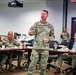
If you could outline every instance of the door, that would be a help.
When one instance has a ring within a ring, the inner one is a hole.
[[[71,38],[73,38],[75,33],[76,33],[76,17],[74,17],[73,16],[72,21],[71,25],[72,23],[71,28]]]

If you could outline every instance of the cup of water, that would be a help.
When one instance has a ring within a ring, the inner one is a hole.
[[[5,49],[5,45],[2,45],[2,49]]]
[[[57,48],[57,44],[55,42],[54,44],[54,50],[58,49]]]

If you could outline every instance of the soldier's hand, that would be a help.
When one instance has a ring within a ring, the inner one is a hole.
[[[5,42],[3,39],[2,41],[3,45]]]
[[[44,44],[49,43],[50,39],[46,38],[48,39],[44,39]]]
[[[31,35],[33,34],[32,31],[29,31],[28,34]]]

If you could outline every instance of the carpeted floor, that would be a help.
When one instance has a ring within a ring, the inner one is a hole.
[[[27,75],[27,71],[25,69],[21,70],[17,70],[15,68],[13,72],[6,71],[5,69],[4,74],[0,74],[1,75]],[[52,68],[51,67],[49,71],[48,69],[46,75],[57,75],[55,74],[54,73],[55,70]],[[69,67],[67,64],[63,63],[62,70],[67,67]],[[38,70],[36,70],[34,74],[35,75],[39,75]],[[13,61],[13,65],[14,63],[16,66],[17,62],[18,61]],[[59,75],[65,75],[63,74],[56,74]],[[22,60],[22,64],[24,61],[25,60]],[[56,64],[54,65],[57,65],[57,61]],[[54,64],[53,62],[52,64]]]

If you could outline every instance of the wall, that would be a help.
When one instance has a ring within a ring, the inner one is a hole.
[[[10,30],[14,32],[18,32],[22,34],[23,33],[25,33],[29,38],[28,34],[27,34],[30,27],[33,23],[39,20],[40,20],[40,14],[42,9],[48,9],[49,13],[48,22],[52,24],[54,26],[55,34],[55,40],[58,40],[59,42],[61,41],[60,37],[61,31],[62,33],[62,29],[63,13],[63,0],[45,0],[47,1],[35,2],[29,3],[25,3],[23,8],[10,8],[6,5],[8,4],[0,4],[0,34],[6,35],[9,30],[10,32]],[[68,32],[71,33],[71,17],[76,17],[76,3],[71,3],[70,0],[69,0],[68,5],[68,11],[67,24]]]
[[[62,25],[63,21],[62,23],[63,19],[63,0],[48,0],[46,6],[47,4],[47,9],[48,9],[50,13],[49,14],[49,19],[48,17],[49,22],[53,25],[55,30],[55,35],[57,41],[58,39],[59,43],[61,41],[60,36],[60,35],[62,31]],[[68,0],[68,7],[67,20],[67,30],[71,36],[71,19],[72,17],[76,17],[76,1],[75,3],[71,3],[70,0]]]
[[[62,31],[62,25],[63,21],[62,23],[63,19],[63,0],[48,0],[46,4],[46,6],[49,11],[49,16],[48,21],[54,26],[55,36],[55,40],[59,41],[60,42],[61,41],[60,36],[60,35]]]
[[[12,8],[7,6],[9,5],[5,4],[0,4],[0,35],[6,35],[8,31],[10,31],[17,32],[22,34],[22,33],[27,35],[27,37],[29,37],[27,33],[28,33],[28,31],[32,24],[33,26],[34,22],[38,21],[39,19],[40,21],[40,16],[41,10],[46,9],[46,1],[43,1],[39,2],[25,3],[23,4],[23,8]]]
[[[70,0],[68,2],[68,14],[67,23],[67,27],[70,34],[71,34],[71,19],[72,17],[76,17],[76,1],[75,3],[71,3]]]

